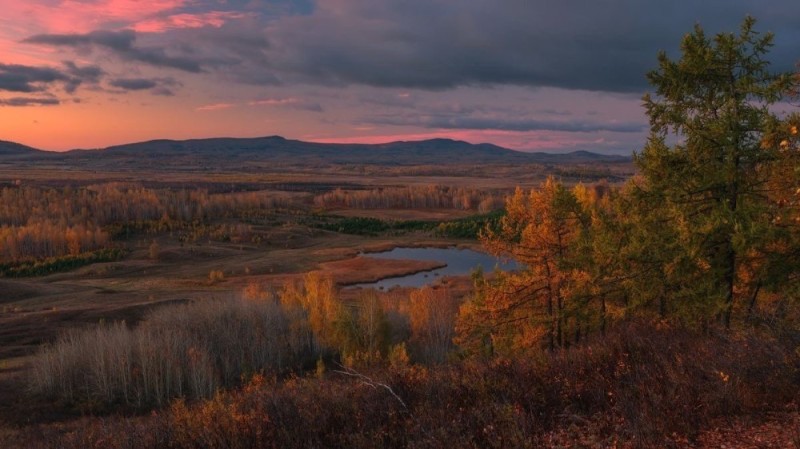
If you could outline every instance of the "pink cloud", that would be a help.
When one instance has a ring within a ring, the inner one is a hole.
[[[247,105],[254,106],[278,106],[295,104],[301,101],[293,96],[288,98],[270,98],[250,101]]]
[[[214,111],[227,109],[231,108],[235,106],[235,104],[227,103],[214,103],[216,104],[211,104],[200,106],[195,109],[197,111]]]
[[[207,13],[191,14],[187,13],[171,15],[169,16],[144,20],[135,24],[132,28],[139,32],[144,32],[157,33],[166,31],[170,29],[195,28],[200,28],[208,26],[219,28],[229,21],[245,18],[251,15],[247,13],[218,11],[212,11]]]
[[[63,0],[57,2],[40,0],[12,0],[3,4],[3,15],[7,18],[12,18],[16,21],[24,24],[30,34],[41,33],[84,33],[98,28],[109,23],[113,23],[122,28],[181,7],[187,4],[189,0]]]

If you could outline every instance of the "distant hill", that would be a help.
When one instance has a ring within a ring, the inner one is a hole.
[[[90,150],[74,150],[63,153],[53,153],[43,152],[17,144],[7,143],[8,148],[18,148],[14,154],[47,155],[49,160],[62,159],[67,163],[92,163],[101,165],[158,167],[156,166],[187,167],[207,166],[230,168],[240,164],[264,164],[299,166],[368,164],[393,166],[475,164],[519,164],[523,163],[564,164],[630,162],[630,157],[604,155],[583,151],[561,154],[520,152],[490,144],[477,144],[447,139],[434,139],[418,141],[400,141],[381,144],[343,144],[317,143],[286,139],[278,136],[257,138],[218,138],[183,140],[155,140]],[[3,142],[0,146],[0,157],[5,154],[3,148]]]
[[[39,153],[43,153],[42,151],[20,144],[13,142],[0,140],[0,157],[5,156],[26,156],[33,155]]]

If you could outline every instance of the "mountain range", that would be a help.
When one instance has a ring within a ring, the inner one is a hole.
[[[180,165],[227,166],[239,163],[265,163],[296,166],[368,164],[375,165],[399,165],[510,164],[536,163],[540,164],[623,163],[631,161],[630,157],[603,155],[586,151],[579,151],[561,154],[516,151],[491,144],[472,144],[467,142],[447,139],[435,139],[416,141],[400,141],[381,144],[340,144],[307,142],[275,136],[256,138],[218,138],[183,140],[155,140],[96,149],[55,152],[43,151],[12,142],[0,141],[0,162],[7,160],[37,160],[73,164],[89,163],[113,166],[142,165],[176,166]]]

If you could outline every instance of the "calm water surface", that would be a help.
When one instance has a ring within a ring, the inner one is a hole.
[[[515,270],[521,267],[516,261],[497,258],[489,254],[469,249],[449,248],[404,248],[400,247],[385,252],[361,254],[366,257],[382,259],[398,259],[446,262],[447,266],[437,269],[404,276],[388,278],[376,282],[357,284],[352,287],[389,289],[395,286],[408,287],[420,287],[434,282],[443,276],[454,276],[467,275],[480,266],[485,271],[493,271],[496,267],[504,271]]]

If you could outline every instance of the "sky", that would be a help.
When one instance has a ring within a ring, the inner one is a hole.
[[[709,33],[735,32],[746,14],[758,19],[756,30],[775,33],[775,45],[769,57],[775,71],[793,71],[800,59],[800,0],[279,0],[0,0],[0,138],[48,150],[92,148],[160,138],[249,137],[277,135],[307,141],[372,143],[440,137],[495,144],[523,151],[565,152],[583,150],[609,154],[630,154],[643,146],[649,127],[640,99],[649,89],[644,75],[655,67],[660,49],[677,58],[680,39],[698,23]]]

